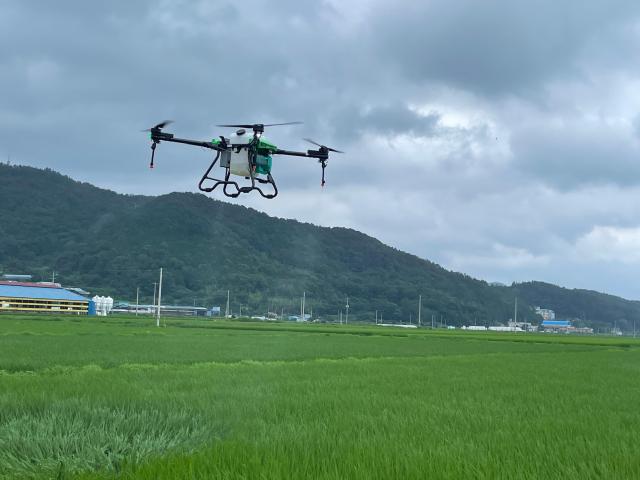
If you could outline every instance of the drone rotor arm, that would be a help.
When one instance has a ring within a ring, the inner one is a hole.
[[[167,142],[179,143],[211,149],[220,152],[226,150],[228,146],[223,142],[216,143],[209,141],[202,141],[179,138],[170,133],[161,131],[162,129],[173,121],[164,121],[147,130],[142,130],[150,132],[150,138],[152,142],[151,147],[152,152],[151,157],[150,168],[154,169],[155,151],[158,144],[164,141]]]
[[[162,134],[165,135],[171,135],[171,137],[167,138],[161,138],[162,141],[165,141],[177,143],[189,145],[196,146],[213,150],[220,151],[225,151],[227,148],[224,147],[211,142],[212,141],[203,141],[186,139],[182,138],[178,138],[170,134]]]
[[[306,152],[293,151],[278,149],[272,153],[275,154],[302,157],[318,159],[318,161],[321,165],[322,169],[322,173],[321,186],[324,187],[326,182],[325,179],[325,170],[327,166],[327,162],[329,158],[329,151],[334,151],[333,149],[329,149],[321,145],[319,150],[309,150]]]

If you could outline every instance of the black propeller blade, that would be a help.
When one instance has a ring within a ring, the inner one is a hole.
[[[294,125],[303,124],[303,122],[297,121],[292,122],[277,123],[267,124],[263,124],[259,123],[255,124],[229,124],[217,125],[218,127],[241,128],[254,129],[262,127],[262,128],[266,127],[277,126],[290,125]]]
[[[322,145],[308,138],[306,138],[302,139],[308,142],[321,148],[321,149],[325,149],[328,151],[334,152],[337,153],[345,153],[345,152]]]
[[[142,130],[142,132],[149,132],[153,130],[159,130],[174,122],[173,120],[166,120],[158,124],[153,127],[148,129]]]

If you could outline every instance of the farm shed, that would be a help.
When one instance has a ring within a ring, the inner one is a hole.
[[[0,281],[0,312],[53,313],[64,313],[80,315],[87,315],[89,310],[89,300],[82,296],[62,288],[59,284],[47,283],[30,283],[22,282]]]

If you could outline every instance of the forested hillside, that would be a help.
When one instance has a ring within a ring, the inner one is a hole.
[[[504,322],[512,316],[514,295],[520,295],[519,318],[538,321],[530,305],[540,304],[577,317],[586,304],[576,303],[569,291],[550,286],[557,296],[542,294],[527,284],[506,288],[494,287],[465,275],[448,271],[433,263],[387,246],[375,239],[351,229],[319,227],[295,221],[273,218],[251,209],[215,200],[199,194],[177,193],[155,197],[123,195],[78,182],[52,171],[27,167],[0,165],[0,271],[7,273],[32,273],[38,279],[49,280],[54,270],[57,280],[68,286],[78,286],[97,294],[108,294],[123,300],[135,300],[136,287],[140,287],[142,302],[150,302],[160,266],[164,268],[163,297],[168,302],[209,306],[225,304],[227,290],[231,290],[231,307],[236,313],[241,305],[247,314],[263,314],[268,310],[298,313],[302,292],[307,291],[307,309],[322,317],[334,316],[345,304],[348,294],[351,318],[372,319],[376,309],[386,320],[403,321],[416,318],[419,293],[423,299],[422,319],[429,323],[432,316],[449,324]],[[617,299],[614,303],[625,308],[612,308],[611,297],[591,292],[590,312],[597,307],[599,321],[613,323],[619,318],[631,319],[640,312],[638,303]]]
[[[551,308],[555,311],[558,318],[573,320],[576,325],[590,326],[596,328],[607,329],[615,326],[627,332],[634,330],[634,320],[640,329],[640,302],[626,300],[622,298],[593,291],[580,289],[568,289],[541,282],[527,282],[514,285],[512,289],[519,297],[531,305],[541,305],[547,308]]]

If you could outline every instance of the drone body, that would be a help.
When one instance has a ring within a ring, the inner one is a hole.
[[[250,153],[253,139],[244,129],[240,129],[225,140],[232,148],[224,152],[220,164],[221,168],[229,165],[232,175],[246,177],[250,177],[251,173],[250,166]],[[279,149],[269,142],[263,137],[259,137],[255,150],[255,174],[267,175],[271,173],[272,161],[272,155]],[[217,140],[218,144],[222,143],[221,140]]]
[[[322,165],[322,187],[325,183],[325,170],[330,152],[343,153],[337,150],[321,145],[309,139],[305,140],[318,146],[319,150],[309,150],[303,152],[283,150],[271,143],[262,136],[265,126],[298,124],[299,122],[266,125],[262,124],[242,125],[219,125],[223,127],[232,127],[239,128],[236,132],[228,137],[221,136],[209,142],[177,138],[172,134],[161,131],[171,121],[165,121],[148,130],[150,133],[152,154],[150,168],[154,167],[154,158],[156,146],[163,141],[186,144],[210,149],[216,152],[215,156],[199,183],[199,190],[206,192],[211,192],[221,186],[223,192],[226,196],[234,198],[243,193],[249,193],[256,190],[265,198],[271,199],[277,196],[278,190],[271,174],[274,155],[283,155],[314,158]],[[225,170],[224,179],[219,179],[210,175],[216,163]],[[250,181],[250,185],[241,186],[232,176],[239,177]],[[265,192],[260,185],[269,185],[271,192]],[[251,129],[253,134],[247,133],[247,129]]]

